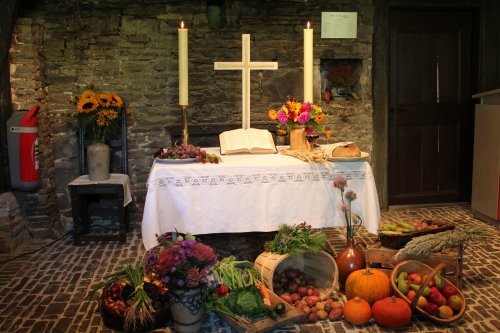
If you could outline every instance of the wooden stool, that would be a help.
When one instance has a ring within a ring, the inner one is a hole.
[[[461,247],[445,249],[441,252],[432,254],[428,256],[417,257],[412,259],[419,261],[428,265],[434,267],[441,263],[445,264],[445,267],[441,273],[443,275],[460,289],[462,288],[462,277],[463,255],[463,246],[459,246]],[[365,254],[367,264],[371,267],[390,268],[392,269],[397,263],[397,262],[409,259],[404,257],[397,261],[394,260],[394,256],[399,251],[381,246],[380,241],[367,247]]]

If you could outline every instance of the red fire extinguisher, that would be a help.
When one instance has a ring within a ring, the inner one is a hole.
[[[38,155],[38,120],[36,116],[40,108],[39,106],[33,106],[22,118],[19,123],[20,129],[20,142],[19,146],[20,166],[20,178],[22,182],[34,182],[39,179],[38,168],[39,170]]]

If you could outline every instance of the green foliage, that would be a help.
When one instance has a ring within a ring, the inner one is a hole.
[[[265,243],[264,247],[266,251],[277,253],[282,255],[287,254],[296,254],[308,252],[316,253],[324,249],[326,241],[326,235],[322,230],[314,229],[305,222],[300,224],[291,226],[283,225],[279,228],[275,238],[271,241]]]

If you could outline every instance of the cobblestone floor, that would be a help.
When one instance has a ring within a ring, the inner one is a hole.
[[[135,230],[129,235],[127,245],[121,245],[115,242],[90,244],[77,247],[73,246],[70,234],[53,243],[39,241],[31,243],[19,251],[22,253],[42,249],[9,261],[14,255],[0,255],[0,332],[112,332],[102,324],[96,301],[82,304],[83,300],[93,286],[100,282],[104,275],[117,271],[126,262],[138,262],[144,254],[139,231]],[[500,293],[498,287],[500,283],[498,261],[500,246],[500,239],[497,228],[491,227],[491,239],[487,243],[471,244],[465,249],[463,291],[468,303],[466,314],[459,322],[451,325],[440,325],[432,323],[424,317],[415,316],[410,325],[403,330],[407,332],[500,332]],[[485,223],[473,218],[469,208],[465,206],[444,207],[397,210],[382,213],[382,220],[424,218],[432,218],[452,222],[462,229]],[[336,322],[323,321],[315,324],[292,325],[273,331],[282,333],[303,332],[325,333],[336,332],[388,332],[378,326],[373,321],[363,326],[353,326],[344,321]],[[202,332],[233,332],[225,322],[215,315],[210,315],[205,318]],[[341,228],[327,229],[329,241],[335,251],[342,249],[345,242],[345,230]],[[361,229],[360,238],[367,244],[373,243],[376,237]],[[171,332],[169,326],[153,332]]]

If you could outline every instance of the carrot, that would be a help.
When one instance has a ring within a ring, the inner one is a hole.
[[[271,303],[268,291],[265,285],[263,284],[258,284],[258,288],[262,296],[264,304],[268,306],[271,306]]]

